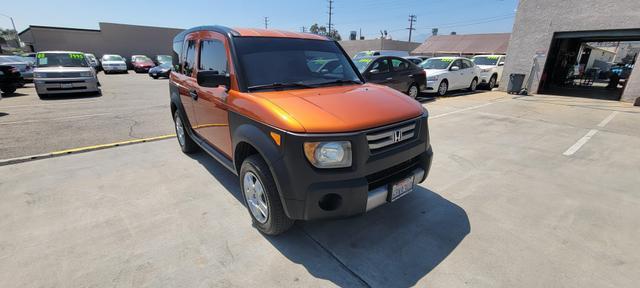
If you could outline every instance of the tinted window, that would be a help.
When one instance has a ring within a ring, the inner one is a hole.
[[[393,68],[394,71],[401,71],[409,69],[410,65],[411,64],[407,61],[399,59],[394,59],[391,59],[391,61]]]
[[[336,83],[337,80],[359,82],[360,80],[351,65],[350,61],[334,41],[299,39],[252,37],[235,37],[233,41],[235,46],[240,68],[249,89],[271,89],[258,86],[277,84],[283,85],[290,84],[300,84],[312,86]]]
[[[462,69],[467,69],[472,67],[473,65],[470,61],[466,60],[461,60],[462,64],[461,70]]]
[[[452,65],[451,67],[456,66],[460,68],[461,69],[463,69],[462,61],[460,60],[455,60]]]
[[[195,51],[196,45],[195,40],[189,40],[186,45],[186,49],[184,58],[183,69],[183,74],[191,76],[192,74],[195,63]]]
[[[378,73],[385,73],[390,71],[390,68],[387,60],[385,59],[380,59],[376,61],[375,61],[371,69],[372,70],[378,70]]]
[[[173,51],[172,62],[174,69],[174,71],[181,72],[180,65],[180,55],[182,55],[182,48],[183,42],[174,42],[173,45]]]
[[[218,74],[227,74],[227,59],[226,50],[224,45],[221,41],[217,40],[206,40],[200,42],[200,53],[199,70],[218,71]]]

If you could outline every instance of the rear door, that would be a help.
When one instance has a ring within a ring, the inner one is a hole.
[[[460,59],[456,59],[451,65],[450,67],[449,76],[448,75],[450,90],[461,89],[463,86],[465,81],[462,61]],[[459,68],[459,70],[457,71],[451,71],[451,68],[455,66]]]
[[[407,92],[409,87],[413,82],[413,75],[414,71],[410,68],[414,66],[407,60],[399,58],[390,58],[390,60],[393,72],[392,75],[393,80],[391,81],[394,89],[398,90],[402,92]]]
[[[226,87],[222,86],[213,88],[196,86],[195,91],[197,95],[194,99],[194,106],[197,122],[195,129],[206,141],[228,157],[232,158],[232,146],[228,118],[228,105],[226,101],[228,96],[228,91],[233,87]],[[214,71],[221,75],[231,75],[230,67],[231,67],[228,41],[226,37],[218,33],[210,31],[199,32],[198,55],[198,64],[196,68],[196,76],[198,71]]]
[[[461,79],[460,88],[465,88],[469,87],[472,81],[475,76],[475,73],[473,63],[465,59],[460,59],[461,65],[462,65],[460,71],[462,72],[461,75]]]

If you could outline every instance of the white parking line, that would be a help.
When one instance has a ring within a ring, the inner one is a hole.
[[[594,136],[598,131],[597,129],[591,129],[586,135],[581,138],[572,146],[563,153],[563,155],[568,156],[572,155],[576,152]]]
[[[577,152],[580,148],[588,142],[599,130],[595,129],[592,129],[589,131],[573,145],[563,153],[563,155],[568,156],[570,156]],[[601,128],[605,127],[619,112],[618,111],[614,111],[598,124],[597,126]]]
[[[606,118],[598,124],[598,127],[604,127],[619,113],[618,111],[614,111]]]
[[[509,99],[505,100],[503,100],[491,102],[483,104],[465,108],[449,112],[433,116],[429,117],[431,119],[435,119],[462,112],[480,108],[494,104],[506,101]]]

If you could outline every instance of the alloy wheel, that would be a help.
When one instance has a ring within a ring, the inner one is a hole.
[[[183,124],[180,117],[178,116],[176,116],[175,123],[176,129],[176,133],[180,146],[183,147],[185,146],[185,132]]]
[[[408,93],[410,97],[414,99],[417,98],[419,92],[417,86],[413,85],[409,88],[409,93]]]
[[[245,197],[248,206],[252,214],[256,221],[260,223],[265,223],[269,216],[269,211],[266,196],[266,192],[260,180],[255,174],[251,172],[247,172],[243,178],[243,185]]]

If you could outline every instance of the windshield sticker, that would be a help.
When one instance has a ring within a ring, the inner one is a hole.
[[[450,57],[447,57],[439,59],[444,62],[452,62],[456,59]]]
[[[78,53],[69,53],[69,57],[72,59],[84,59],[84,54]]]
[[[496,60],[500,57],[498,56],[488,56],[485,58],[493,60]]]
[[[361,58],[363,59],[359,59],[358,62],[364,63],[368,63],[372,61],[372,59],[368,58]]]
[[[38,64],[41,65],[47,65],[48,63],[48,59],[43,57],[39,58],[38,59]]]
[[[43,53],[37,53],[36,56],[36,58],[41,59],[46,58],[45,54]]]

